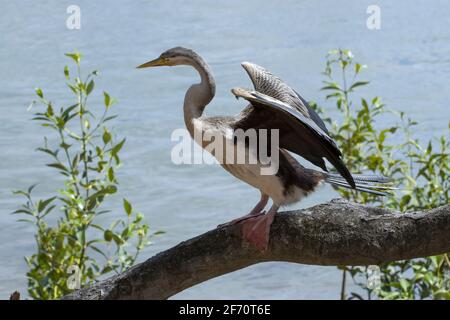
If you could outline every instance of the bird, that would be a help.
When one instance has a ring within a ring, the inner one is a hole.
[[[203,58],[193,50],[182,47],[174,47],[164,52],[157,58],[138,66],[137,68],[186,65],[194,68],[200,76],[200,82],[190,86],[185,95],[183,107],[185,125],[191,137],[194,138],[196,132],[212,132],[223,140],[224,151],[243,152],[254,162],[239,163],[233,153],[233,161],[224,161],[222,152],[210,152],[217,158],[224,169],[234,176],[260,191],[260,200],[248,214],[217,227],[221,227],[241,223],[243,239],[261,251],[267,250],[269,243],[270,227],[280,207],[296,203],[316,190],[325,183],[335,186],[347,188],[382,196],[386,195],[385,189],[390,189],[384,185],[391,180],[381,175],[351,174],[343,160],[341,151],[331,137],[322,119],[298,93],[278,77],[262,67],[246,61],[241,64],[253,83],[254,90],[237,87],[230,89],[235,98],[242,98],[248,101],[248,105],[239,113],[233,116],[205,116],[204,111],[215,95],[215,81],[211,68]],[[277,170],[271,174],[262,174],[263,163],[259,153],[263,148],[271,156],[277,155]],[[238,141],[236,131],[255,130],[257,137],[256,143]],[[277,147],[273,155],[271,150],[274,144],[262,142],[262,133],[277,130],[278,134]],[[322,170],[317,170],[304,167],[294,157],[292,153],[302,157]],[[325,159],[336,169],[337,173],[329,173]],[[209,143],[193,139],[199,144],[205,149]],[[272,202],[270,209],[265,210],[270,198]]]

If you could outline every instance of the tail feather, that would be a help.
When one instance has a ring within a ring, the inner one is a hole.
[[[382,175],[374,175],[356,174],[352,174],[353,179],[357,182],[370,182],[385,183],[392,182],[392,179],[389,178]],[[341,178],[340,174],[328,173],[328,177],[331,178]]]
[[[347,182],[345,178],[337,174],[330,173],[326,175],[325,181],[333,185],[334,185],[350,189],[355,189],[364,192],[377,195],[384,196],[391,195],[385,190],[392,190],[397,189],[389,185],[392,180],[388,178],[381,175],[366,175],[356,174],[352,175],[355,182],[355,187],[353,187]]]

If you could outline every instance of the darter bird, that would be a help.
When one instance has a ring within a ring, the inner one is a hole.
[[[202,114],[215,95],[215,81],[209,66],[202,57],[192,50],[181,47],[175,47],[164,52],[156,59],[138,66],[138,68],[185,65],[193,67],[199,73],[201,82],[193,85],[187,90],[184,101],[184,121],[192,138],[197,130],[201,132],[212,131],[224,141],[224,149],[237,149],[239,144],[234,133],[239,129],[245,131],[253,129],[258,136],[257,143],[242,143],[246,155],[253,155],[257,160],[253,163],[240,163],[236,161],[224,161],[216,154],[212,153],[219,161],[223,168],[237,178],[258,189],[261,194],[261,198],[254,208],[246,215],[224,225],[240,223],[244,239],[261,250],[266,250],[268,246],[270,227],[279,208],[299,201],[315,190],[324,183],[379,195],[385,195],[382,184],[387,183],[389,179],[376,175],[363,175],[351,174],[342,160],[342,155],[336,144],[330,136],[324,123],[318,115],[300,95],[280,79],[258,65],[247,62],[241,64],[253,82],[254,91],[241,88],[233,88],[232,93],[237,97],[245,98],[250,104],[235,116],[206,117]],[[261,129],[278,130],[278,170],[273,174],[262,174],[261,168],[265,165],[260,161],[258,148],[271,148],[270,143],[262,144],[259,138]],[[324,171],[319,171],[303,167],[289,152],[296,153]],[[325,158],[339,173],[327,173]],[[273,203],[267,213],[264,210],[270,197]],[[204,141],[196,141],[204,148],[209,144]]]

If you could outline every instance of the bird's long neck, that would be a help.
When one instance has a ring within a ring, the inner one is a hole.
[[[209,66],[199,55],[194,59],[191,60],[189,64],[196,69],[200,76],[201,82],[193,85],[187,90],[184,102],[184,117],[186,126],[191,136],[193,136],[194,131],[193,120],[202,116],[203,112],[205,108],[213,98],[215,94],[215,83],[213,75]]]

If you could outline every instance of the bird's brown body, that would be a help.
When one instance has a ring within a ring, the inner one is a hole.
[[[191,50],[178,47],[164,52],[160,57],[139,67],[145,67],[183,65],[189,65],[196,69],[200,76],[201,82],[190,87],[186,93],[184,104],[184,117],[186,126],[192,137],[202,136],[206,133],[212,134],[222,142],[222,148],[211,152],[229,173],[259,190],[261,194],[261,199],[252,211],[247,215],[230,223],[243,223],[243,232],[244,238],[262,250],[267,247],[270,226],[279,207],[285,205],[297,202],[312,192],[321,184],[325,182],[335,185],[381,195],[385,194],[378,190],[377,183],[384,183],[388,179],[378,176],[352,175],[344,164],[340,150],[329,135],[325,124],[301,96],[281,80],[262,67],[246,62],[242,64],[254,84],[255,92],[235,87],[232,91],[234,95],[248,100],[250,104],[237,116],[209,117],[202,116],[207,104],[213,99],[215,92],[215,82],[210,68],[200,56]],[[262,174],[262,169],[267,165],[261,161],[261,150],[274,159],[277,170],[271,174]],[[256,143],[239,143],[236,133],[242,131],[254,130],[257,136]],[[303,167],[289,152],[299,155],[324,170],[323,172]],[[275,131],[279,134],[275,150],[273,141],[262,143],[262,132]],[[227,157],[232,154],[231,160],[236,160],[235,156],[239,151],[246,155],[247,162],[225,161]],[[324,159],[329,161],[340,174],[328,174]],[[274,202],[267,214],[263,210],[270,198]],[[208,149],[209,143],[201,140],[196,142]]]

